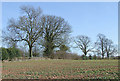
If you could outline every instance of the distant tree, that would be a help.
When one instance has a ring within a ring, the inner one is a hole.
[[[44,57],[48,57],[52,54],[54,49],[58,47],[62,44],[64,44],[62,43],[66,41],[64,41],[66,34],[68,37],[68,35],[71,31],[70,25],[66,22],[63,18],[55,16],[48,15],[46,16],[42,16],[41,21],[43,22],[41,22],[43,29],[43,41],[42,46],[44,47],[44,51],[43,55]]]
[[[29,58],[33,57],[32,56],[32,49],[35,42],[37,42],[37,41],[42,34],[42,28],[40,24],[41,24],[40,18],[41,16],[41,12],[42,12],[40,8],[38,8],[36,9],[30,6],[23,6],[22,5],[21,10],[23,14],[24,15],[20,16],[18,20],[10,19],[9,22],[8,29],[9,33],[8,31],[8,36],[5,37],[6,40],[15,41],[23,41],[27,42],[27,44],[29,47]]]
[[[117,53],[117,49],[116,48],[113,44],[112,40],[106,39],[105,42],[105,49],[107,56],[108,59],[110,56],[111,55],[115,55],[113,54]]]
[[[114,45],[111,53],[110,54],[110,58],[112,56],[116,56],[114,55],[118,56],[119,52],[118,54],[118,46],[116,45]]]
[[[97,36],[98,38],[96,43],[95,41],[95,46],[96,44],[98,54],[102,55],[102,58],[104,58],[106,51],[105,46],[106,36],[102,34],[98,34]]]
[[[92,51],[93,48],[91,46],[91,41],[89,37],[88,36],[80,35],[81,36],[77,36],[74,42],[75,42],[77,46],[81,51],[82,49],[82,51],[84,54],[86,56],[88,52]]]

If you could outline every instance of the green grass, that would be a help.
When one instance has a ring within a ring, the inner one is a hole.
[[[118,60],[30,60],[28,61],[24,61],[18,62],[20,61],[12,62],[5,62],[1,65],[3,65],[2,72],[2,78],[5,79],[118,79]]]

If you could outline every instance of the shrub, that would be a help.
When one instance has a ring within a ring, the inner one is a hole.
[[[7,48],[1,48],[2,50],[2,61],[5,60],[7,60],[9,57],[8,53],[6,49]]]
[[[7,51],[9,55],[9,61],[10,61],[14,58],[15,54],[14,56],[14,50],[13,52],[12,48],[8,48]]]
[[[95,55],[93,55],[93,59],[96,60],[97,58],[97,56]]]
[[[84,55],[81,56],[82,60],[86,60],[88,58]]]
[[[92,60],[92,55],[89,55],[89,59]]]
[[[63,51],[58,51],[54,54],[54,58],[57,59],[66,59],[67,53]]]
[[[18,49],[13,47],[14,48],[8,48],[7,50],[9,57],[9,61],[10,61],[16,57],[20,57],[22,55],[20,53],[22,52]]]
[[[99,56],[97,56],[97,59],[99,60],[103,59]]]
[[[33,52],[33,57],[39,57],[39,53],[37,53]]]
[[[76,54],[71,54],[71,58],[74,60],[79,60],[80,58],[80,56]]]
[[[54,59],[71,59],[76,60],[80,59],[80,56],[76,54],[70,53],[68,53],[64,51],[56,51],[58,52],[54,53]]]

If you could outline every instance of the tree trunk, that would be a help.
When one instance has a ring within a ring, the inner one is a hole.
[[[85,56],[85,60],[87,60],[87,55],[86,57],[87,53],[86,51],[84,52]]]
[[[102,59],[104,59],[104,54],[102,52]]]
[[[107,51],[107,57],[109,60],[109,53]]]
[[[32,55],[32,46],[29,46],[29,59],[31,59]]]

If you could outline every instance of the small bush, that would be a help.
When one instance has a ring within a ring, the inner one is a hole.
[[[86,60],[87,58],[87,56],[83,55],[81,56],[82,60]]]
[[[92,55],[89,55],[89,59],[92,60]]]
[[[55,53],[54,56],[55,59],[66,59],[67,57],[67,53],[63,51],[59,51]]]
[[[99,56],[97,56],[97,59],[99,60],[103,59]]]
[[[97,58],[97,56],[95,55],[93,55],[93,59],[96,60]]]

